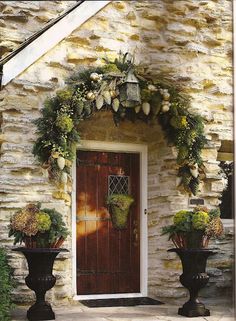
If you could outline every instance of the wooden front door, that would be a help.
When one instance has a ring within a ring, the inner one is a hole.
[[[89,151],[85,151],[79,150],[77,154],[77,178],[76,191],[77,213],[77,295],[92,294],[135,293],[140,292],[140,244],[139,240],[140,230],[139,208],[140,190],[140,169],[139,154]],[[108,195],[114,193],[119,193],[123,194],[128,192],[135,200],[131,206],[126,229],[120,230],[113,227],[106,201]]]

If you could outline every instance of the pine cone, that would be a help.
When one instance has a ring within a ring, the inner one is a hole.
[[[187,173],[184,173],[182,177],[182,182],[184,186],[189,186],[190,182],[191,182],[192,178],[191,174]]]
[[[197,194],[199,186],[199,179],[197,178],[192,178],[189,184],[189,187],[191,191],[194,196]]]
[[[221,220],[220,217],[214,217],[210,222],[207,228],[206,233],[209,237],[214,236],[218,237],[222,235],[223,233],[223,225]]]

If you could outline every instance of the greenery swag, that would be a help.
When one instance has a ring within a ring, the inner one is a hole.
[[[177,150],[177,160],[179,181],[189,193],[197,194],[199,184],[199,170],[202,164],[201,151],[206,141],[204,134],[204,125],[201,117],[189,111],[190,103],[189,97],[181,93],[181,89],[163,78],[152,80],[144,76],[140,67],[135,65],[132,57],[127,53],[111,61],[105,58],[103,66],[88,69],[77,73],[68,79],[65,89],[57,91],[56,95],[46,100],[42,112],[42,117],[35,121],[39,136],[34,146],[33,153],[45,167],[50,177],[64,184],[68,181],[73,158],[75,157],[76,145],[80,138],[78,130],[80,122],[90,117],[96,110],[111,110],[116,125],[125,119],[133,121],[140,119],[149,123],[159,121],[169,143],[175,146]],[[129,106],[121,95],[121,88],[126,82],[130,71],[137,80],[140,93],[140,102],[133,106]]]

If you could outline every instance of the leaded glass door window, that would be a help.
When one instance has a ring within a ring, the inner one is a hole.
[[[130,187],[129,176],[121,175],[109,175],[108,178],[108,195],[119,194],[129,194],[130,190]]]

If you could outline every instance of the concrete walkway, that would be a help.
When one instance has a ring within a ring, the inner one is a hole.
[[[182,320],[209,321],[235,321],[234,312],[233,308],[222,302],[214,303],[212,304],[208,303],[208,305],[204,299],[204,303],[208,309],[209,308],[211,312],[211,316],[207,317],[188,318],[177,315],[179,305],[174,304],[174,305],[167,304],[155,306],[145,306],[125,307],[89,308],[84,306],[79,303],[75,303],[69,306],[53,307],[56,317],[56,321],[128,321],[178,321]],[[26,320],[26,312],[28,307],[19,307],[13,312],[12,321],[21,321]]]

